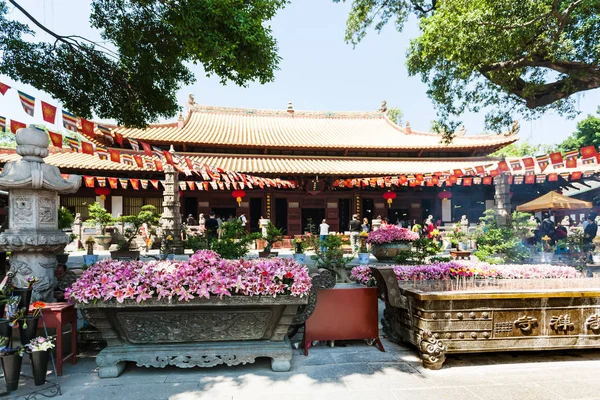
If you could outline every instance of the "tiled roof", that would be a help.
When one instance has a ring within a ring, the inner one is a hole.
[[[370,158],[303,156],[265,156],[255,155],[249,156],[233,155],[178,153],[197,161],[202,165],[206,164],[231,171],[264,175],[293,175],[297,174],[316,175],[359,176],[361,177],[432,172],[465,168],[494,162],[487,158],[462,158],[441,160],[424,158],[416,159],[392,159]],[[102,160],[95,156],[80,153],[65,152],[54,153],[45,159],[47,163],[64,169],[87,170],[90,175],[95,171],[151,171],[128,165]],[[0,155],[0,163],[17,160],[21,158],[14,151],[4,150]]]
[[[502,147],[517,140],[516,135],[459,136],[449,145],[441,144],[439,134],[416,132],[393,123],[384,113],[374,112],[322,112],[296,111],[292,114],[285,111],[274,111],[198,106],[192,106],[185,120],[173,124],[152,125],[145,129],[116,128],[115,131],[126,137],[156,143],[173,144],[194,144],[200,146],[222,146],[309,149],[326,149],[403,150],[433,150],[444,151],[474,149],[494,149]]]

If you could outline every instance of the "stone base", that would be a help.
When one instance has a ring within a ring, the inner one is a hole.
[[[204,367],[211,367],[222,364],[230,366],[255,362],[256,358],[261,357],[271,358],[271,369],[276,372],[285,372],[290,370],[291,366],[292,351],[290,342],[287,338],[282,342],[262,341],[248,341],[210,342],[194,344],[186,344],[134,345],[126,344],[122,346],[108,347],[101,351],[95,360],[99,368],[98,373],[100,378],[111,378],[118,377],[124,369],[126,361],[136,362],[137,366],[165,368],[168,364],[181,368]]]

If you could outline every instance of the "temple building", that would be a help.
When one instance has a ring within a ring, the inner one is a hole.
[[[109,126],[112,135],[151,145],[154,149],[169,150],[198,164],[238,173],[270,178],[274,184],[244,189],[245,193],[239,204],[232,195],[233,188],[221,190],[189,190],[181,191],[182,216],[208,214],[211,210],[225,217],[246,213],[251,230],[257,231],[259,217],[268,218],[291,235],[303,233],[310,218],[317,225],[325,218],[333,231],[345,231],[352,214],[371,219],[379,215],[389,218],[390,222],[415,220],[420,223],[429,215],[443,222],[458,221],[463,214],[473,221],[494,204],[494,185],[451,186],[438,184],[438,177],[447,171],[465,170],[499,161],[488,155],[519,139],[514,131],[505,135],[467,135],[463,128],[450,145],[442,143],[438,134],[414,131],[409,124],[400,127],[389,119],[384,102],[377,112],[343,112],[297,111],[290,102],[285,110],[261,110],[203,106],[196,104],[191,95],[185,114],[173,123],[151,125],[144,129],[137,129]],[[137,213],[144,204],[152,204],[160,209],[162,204],[162,187],[135,188],[131,187],[105,190],[100,195],[97,188],[83,186],[76,194],[61,196],[61,203],[86,218],[86,205],[99,200],[113,215]],[[63,173],[74,173],[88,176],[156,180],[164,179],[164,173],[145,165],[142,169],[134,163],[114,162],[92,155],[51,147],[51,154],[45,161],[60,168]],[[106,141],[101,131],[91,142],[120,150],[121,156],[143,154],[142,150],[134,151],[124,139],[121,146]],[[0,164],[19,159],[13,150],[1,149]],[[278,180],[294,181],[297,185],[294,189],[278,187]],[[202,181],[200,174],[180,175],[182,181]],[[401,179],[407,176],[418,179],[418,184],[410,185]]]

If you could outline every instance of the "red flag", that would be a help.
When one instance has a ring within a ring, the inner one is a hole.
[[[533,158],[529,157],[530,158],[524,158],[522,161],[525,168],[526,169],[532,169],[536,166],[535,165]]]
[[[154,188],[158,190],[159,188],[159,181],[157,180],[150,180],[150,182],[154,187]]]
[[[5,94],[7,90],[11,88],[11,87],[5,84],[0,82],[0,92],[3,96]]]
[[[115,139],[118,144],[122,146],[123,144],[123,138],[122,134],[115,132],[113,132]]]
[[[118,179],[114,177],[107,177],[108,181],[111,188],[112,189],[117,189],[118,187]]]
[[[209,182],[202,182],[204,189],[204,190],[208,190],[209,186]]]
[[[130,178],[129,180],[134,190],[139,190],[139,179],[134,179]]]
[[[118,178],[118,180],[123,190],[128,188],[128,181],[130,181],[126,178]]]
[[[454,176],[459,177],[463,175],[463,171],[460,169],[456,169],[454,171],[453,170]]]
[[[509,172],[510,170],[506,161],[502,161],[498,163],[498,167],[499,171],[504,172]]]
[[[548,181],[558,181],[558,174],[556,173],[552,173],[548,174]]]
[[[489,171],[490,176],[493,177],[497,176],[501,173],[500,172],[499,170],[493,170]]]
[[[95,137],[94,132],[94,123],[85,119],[81,118],[80,121],[82,129],[82,133],[86,136],[90,138],[94,138]]]
[[[110,160],[114,162],[120,163],[120,153],[118,150],[110,149],[109,148]]]
[[[563,162],[563,158],[562,153],[558,152],[555,152],[550,154],[550,160],[554,168],[559,168],[564,166]]]
[[[590,145],[590,146],[583,147],[580,149],[582,157],[582,159],[586,159],[594,157],[597,153],[596,148],[594,145]]]
[[[482,166],[476,166],[475,169],[478,175],[479,174],[484,174],[485,172],[484,167]]]
[[[570,150],[572,151],[568,151],[565,153],[566,167],[569,168],[576,168],[577,166],[577,159],[579,155],[579,151],[577,150]]]
[[[190,190],[195,190],[195,186],[194,181],[187,181],[187,183],[189,186]]]
[[[571,180],[579,180],[581,178],[582,174],[583,173],[579,171],[575,171],[571,173]]]
[[[492,184],[492,180],[493,178],[489,176],[487,176],[483,178],[483,184],[486,185],[490,185]]]
[[[455,184],[457,182],[458,178],[454,175],[452,175],[451,177],[450,175],[448,182],[451,184]]]
[[[82,153],[87,154],[93,155],[94,153],[94,147],[92,143],[83,141],[82,140],[81,145]]]
[[[163,171],[163,169],[162,162],[158,160],[154,160],[155,166],[157,171]]]
[[[166,150],[163,150],[163,153],[165,157],[167,163],[174,166],[175,165],[173,159],[173,154]]]
[[[184,157],[185,163],[186,161],[187,166],[190,170],[194,170],[194,168],[192,162],[188,157]]]
[[[53,146],[58,148],[62,148],[63,138],[61,134],[56,133],[49,131],[48,132]]]
[[[463,181],[463,186],[471,186],[472,184],[472,180],[474,179],[470,178],[464,178]]]
[[[142,145],[144,152],[147,156],[152,157],[153,155],[152,150],[150,145],[146,143],[140,141],[141,146]]]
[[[52,124],[55,124],[56,112],[56,106],[50,104],[43,101],[41,101],[42,111],[43,120]]]
[[[26,128],[26,124],[18,121],[12,120],[11,120],[10,124],[10,128],[13,134],[16,134],[17,130],[22,128]]]
[[[97,182],[100,188],[101,187],[106,187],[106,177],[96,177]]]
[[[526,175],[525,178],[525,183],[528,184],[534,184],[536,179],[535,175]]]
[[[95,185],[95,180],[93,176],[84,176],[84,180],[86,187],[94,187]]]
[[[141,156],[137,155],[135,155],[133,156],[136,163],[139,168],[144,168],[143,160]]]

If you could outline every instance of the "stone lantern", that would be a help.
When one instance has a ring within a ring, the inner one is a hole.
[[[68,179],[62,177],[58,168],[45,163],[43,159],[48,156],[48,136],[46,132],[31,125],[16,132],[17,152],[23,158],[17,161],[7,162],[0,176],[0,189],[9,191],[9,228],[0,235],[0,251],[11,251],[10,264],[10,271],[14,274],[13,281],[16,287],[27,287],[27,277],[34,276],[40,281],[34,286],[32,299],[49,301],[53,300],[54,270],[57,263],[55,254],[61,252],[70,240],[68,236],[58,229],[58,220],[59,194],[75,193],[81,185],[81,176],[70,175]]]

